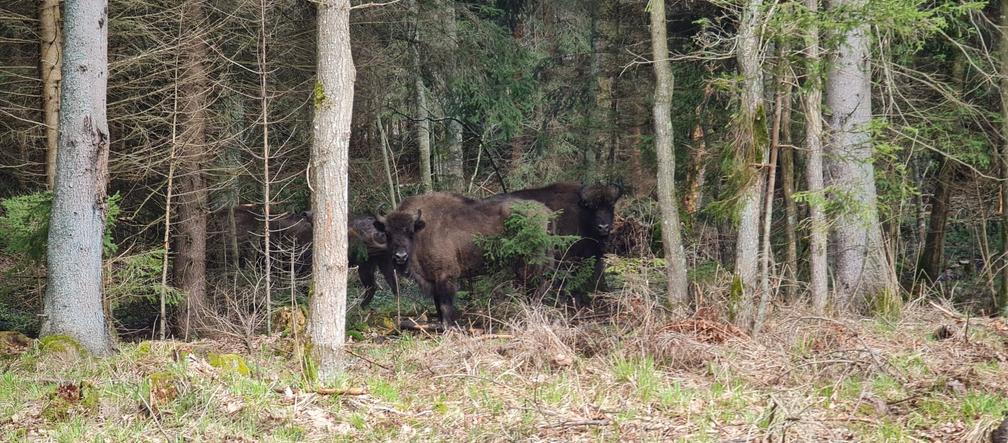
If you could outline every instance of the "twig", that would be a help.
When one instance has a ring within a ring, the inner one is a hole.
[[[375,7],[388,6],[397,3],[402,0],[393,0],[385,2],[372,2],[351,6],[350,10],[362,9],[371,7]]]
[[[289,390],[294,395],[306,393],[321,395],[359,396],[368,394],[364,388],[356,388],[358,387],[344,389],[328,388],[318,388],[314,390],[306,391],[299,390],[282,387],[272,388],[275,393],[285,394]]]
[[[137,391],[136,395],[142,402],[147,410],[150,414],[151,418],[154,422],[158,429],[167,441],[174,441],[168,434],[163,427],[158,419],[156,414],[151,406],[147,400]]]
[[[570,420],[555,424],[543,425],[539,428],[565,428],[569,427],[592,426],[605,426],[613,422],[608,419],[602,419],[600,420]]]
[[[371,359],[352,351],[348,346],[343,349],[348,353],[361,359],[368,363],[393,373],[395,373],[394,369],[388,366],[379,363]]]

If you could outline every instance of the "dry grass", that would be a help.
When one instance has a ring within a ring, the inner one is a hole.
[[[262,337],[190,342],[149,342],[123,345],[119,355],[103,362],[50,354],[36,345],[0,362],[7,369],[0,378],[0,436],[11,441],[102,439],[108,441],[184,439],[219,441],[417,440],[458,441],[986,441],[1008,411],[1007,327],[1001,319],[967,318],[946,307],[909,303],[896,323],[867,318],[823,318],[794,307],[778,308],[759,337],[751,338],[708,311],[686,319],[663,312],[650,292],[639,287],[604,296],[596,311],[569,316],[554,308],[522,303],[501,304],[495,320],[509,326],[490,335],[455,331],[435,336],[416,334],[385,336],[377,328],[349,348],[347,375],[330,386],[343,394],[319,391],[304,383],[290,338]],[[250,368],[249,375],[210,366],[211,354],[240,353]],[[941,325],[949,332],[946,339],[932,338]]]

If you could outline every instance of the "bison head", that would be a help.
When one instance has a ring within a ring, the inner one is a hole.
[[[421,218],[422,214],[419,208],[415,215],[404,211],[395,211],[383,217],[377,216],[374,222],[374,227],[380,232],[385,234],[389,250],[397,267],[401,270],[405,269],[413,253],[415,234],[425,228],[425,223]]]
[[[586,186],[582,185],[579,194],[579,201],[582,225],[594,236],[602,238],[607,237],[611,232],[613,225],[615,204],[622,195],[622,187],[618,185],[600,185]]]

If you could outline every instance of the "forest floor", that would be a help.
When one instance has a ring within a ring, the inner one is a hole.
[[[1008,412],[1008,327],[1002,319],[971,318],[932,302],[907,303],[898,319],[817,317],[797,308],[779,307],[758,337],[747,336],[703,309],[692,318],[676,318],[656,308],[653,297],[626,290],[603,297],[604,313],[569,316],[536,303],[508,302],[506,325],[491,332],[453,331],[445,334],[391,333],[389,311],[356,311],[350,322],[376,325],[358,334],[348,347],[346,375],[322,388],[306,382],[295,338],[281,334],[240,339],[122,343],[116,356],[102,360],[85,357],[60,340],[5,341],[0,359],[0,439],[8,441],[180,441],[616,441],[987,441]]]

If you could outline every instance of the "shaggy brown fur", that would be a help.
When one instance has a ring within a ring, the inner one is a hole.
[[[388,235],[389,251],[397,267],[407,272],[418,284],[423,292],[433,298],[439,315],[446,327],[454,326],[457,317],[453,302],[459,277],[473,276],[484,269],[483,251],[474,243],[474,235],[488,236],[500,234],[503,230],[503,222],[510,215],[512,204],[529,201],[511,198],[477,201],[456,194],[444,193],[430,193],[404,200],[397,210],[376,221],[376,227]],[[534,202],[529,202],[540,206],[541,211],[549,212],[546,207]]]
[[[585,295],[585,289],[594,290],[605,290],[604,269],[603,258],[614,221],[614,208],[622,193],[622,189],[615,185],[600,185],[586,186],[572,182],[562,182],[538,188],[526,189],[492,197],[488,200],[507,198],[518,198],[539,201],[551,210],[561,212],[555,221],[557,234],[564,235],[576,235],[582,237],[564,252],[563,258],[577,260],[591,257],[595,257],[595,267],[588,288],[576,288],[572,291],[581,304],[585,304],[589,301]]]

